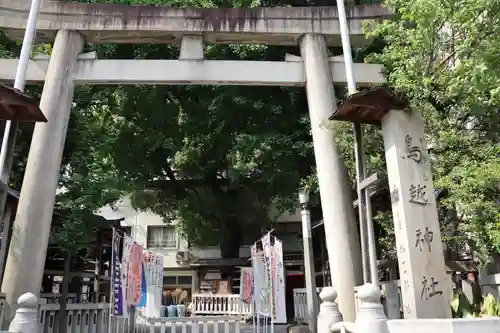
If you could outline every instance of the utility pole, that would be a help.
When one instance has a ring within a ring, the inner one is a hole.
[[[364,281],[364,283],[371,282],[374,286],[379,286],[378,276],[378,272],[375,241],[369,188],[360,186],[365,179],[366,175],[362,139],[362,132],[360,124],[354,124],[353,129],[355,137],[355,149],[357,181],[358,205],[360,225],[360,231],[362,249],[363,265],[363,276],[366,280],[370,275],[370,281]],[[336,0],[337,5],[341,37],[349,96],[357,92],[354,74],[349,33],[349,29],[346,14],[344,0]],[[366,267],[365,252],[368,246],[369,267]]]
[[[299,191],[299,200],[301,207],[302,231],[304,255],[304,264],[307,300],[308,318],[308,325],[310,333],[317,333],[317,326],[318,304],[314,265],[314,260],[312,244],[311,223],[310,213],[308,205],[309,203],[309,193],[307,188],[304,188]]]

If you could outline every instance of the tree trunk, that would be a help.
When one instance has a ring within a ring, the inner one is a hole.
[[[225,259],[235,258],[239,258],[239,250],[243,242],[243,236],[241,228],[237,219],[230,219],[225,222],[224,229],[224,234],[220,245],[221,253],[221,257]]]

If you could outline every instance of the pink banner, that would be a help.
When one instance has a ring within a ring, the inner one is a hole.
[[[141,299],[142,270],[143,254],[143,247],[135,243],[134,243],[131,248],[129,260],[128,265],[128,274],[127,297],[130,305],[136,305],[140,303]]]
[[[253,290],[253,272],[251,267],[243,267],[241,270],[240,292],[240,295],[243,302],[247,304],[251,304],[252,300]]]

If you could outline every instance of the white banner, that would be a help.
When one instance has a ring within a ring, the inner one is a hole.
[[[268,289],[269,281],[269,276],[266,271],[266,263],[265,256],[263,251],[257,251],[255,247],[252,260],[252,266],[254,274],[254,291],[253,295],[255,306],[255,313],[265,316],[270,316],[271,312],[269,300],[270,300],[269,294],[270,290]]]
[[[272,273],[271,268],[272,270],[271,256],[272,252],[271,241],[271,236],[269,233],[262,238],[262,242],[264,258],[264,267],[265,271],[266,281],[264,292],[265,292],[265,297],[267,297],[267,302],[269,317],[274,313],[273,304],[273,288]]]
[[[285,276],[284,270],[283,257],[283,246],[281,241],[275,238],[273,249],[273,259],[272,261],[274,274],[272,279],[273,283],[273,298],[274,302],[273,306],[274,310],[274,317],[275,323],[282,324],[287,324],[286,305]]]
[[[161,312],[162,307],[163,289],[164,269],[164,256],[160,254],[157,258],[158,262],[157,263],[157,267],[159,268],[157,272],[156,285],[157,290],[158,288],[158,292],[157,296],[159,298],[155,301],[158,305]],[[160,312],[160,316],[163,316],[162,312],[161,314]]]
[[[161,303],[163,284],[163,256],[160,254],[145,250],[144,253],[144,259],[143,264],[145,275],[145,290],[143,290],[143,299],[145,299],[144,310],[144,314],[148,317],[161,317],[161,310],[162,308]]]
[[[255,303],[255,312],[260,315],[273,317],[274,323],[287,323],[286,308],[286,302],[285,281],[283,259],[283,249],[282,242],[273,236],[274,244],[272,244],[271,234],[268,234],[261,239],[262,247],[262,251],[257,251],[257,245],[251,246],[251,253],[253,276],[253,299]]]
[[[154,268],[152,283],[153,290],[152,295],[152,302],[156,316],[157,317],[161,316],[162,305],[161,303],[162,299],[163,285],[163,274],[164,270],[163,265],[163,255],[156,253],[155,258],[154,264]]]

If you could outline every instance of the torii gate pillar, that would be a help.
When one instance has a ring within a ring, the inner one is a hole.
[[[48,119],[48,123],[37,123],[34,130],[16,216],[14,224],[2,287],[2,291],[6,294],[8,304],[11,309],[20,295],[29,292],[39,296],[44,269],[49,236],[62,156],[72,103],[74,84],[72,76],[74,64],[83,47],[84,41],[81,35],[74,31],[60,30],[57,34],[51,56],[46,79],[40,103],[40,108]]]
[[[306,34],[301,39],[300,44],[306,75],[306,86],[314,149],[323,215],[326,242],[333,285],[338,293],[338,302],[345,321],[354,321],[356,315],[354,293],[354,287],[362,284],[361,257],[358,233],[352,203],[351,190],[348,180],[348,176],[343,159],[336,142],[334,131],[327,126],[328,120],[332,113],[337,108],[331,72],[328,63],[327,45],[324,36],[320,35]]]

